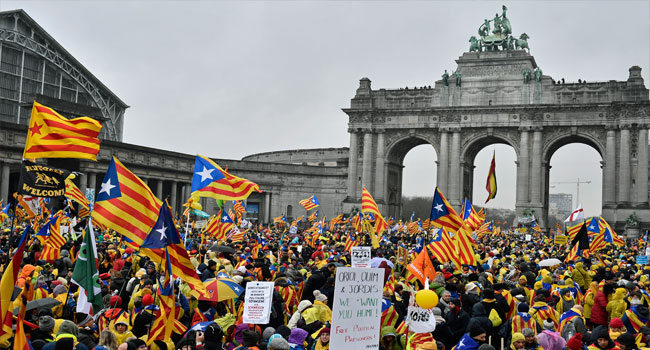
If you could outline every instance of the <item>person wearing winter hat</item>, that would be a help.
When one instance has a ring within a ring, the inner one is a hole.
[[[609,335],[607,327],[598,327],[594,329],[591,335],[592,343],[588,348],[591,350],[595,350],[618,349],[615,343],[611,339]]]
[[[36,340],[40,339],[45,341],[46,343],[54,341],[54,337],[52,333],[55,325],[55,320],[50,316],[40,316],[38,324],[39,328],[32,330],[30,334],[32,343]]]
[[[449,311],[445,318],[447,327],[450,333],[441,339],[446,348],[451,348],[458,343],[465,333],[467,325],[470,320],[469,314],[462,309],[460,299],[456,298],[452,298],[449,302]]]
[[[77,340],[87,346],[88,348],[93,349],[97,344],[98,339],[95,335],[95,333],[93,329],[95,324],[93,317],[85,313],[77,313],[76,316],[77,324],[79,328],[79,334]]]
[[[319,332],[318,338],[313,349],[316,350],[327,350],[329,349],[330,333],[330,328],[326,327]]]
[[[529,328],[524,328],[521,333],[524,335],[525,339],[525,349],[538,349],[539,347],[536,336],[536,332],[533,329]]]
[[[279,338],[275,338],[270,341],[268,346],[268,350],[290,350],[290,345],[284,338],[280,337]]]
[[[262,343],[268,343],[270,338],[274,333],[275,335],[275,328],[271,327],[266,327],[263,332],[262,335]]]
[[[615,341],[616,341],[618,337],[622,334],[627,332],[627,330],[624,325],[621,318],[614,318],[610,321],[609,328],[609,334],[611,339]]]
[[[616,341],[617,344],[621,350],[633,350],[638,349],[634,336],[628,333],[624,333],[620,335]]]
[[[254,331],[248,330],[244,330],[243,333],[242,341],[242,345],[234,349],[237,350],[260,350],[259,346],[258,348],[259,337],[258,333]]]
[[[291,350],[304,350],[304,344],[305,340],[308,335],[308,332],[300,328],[296,328],[292,330],[288,340],[289,345]]]
[[[416,345],[415,350],[437,350],[437,345],[435,341],[430,341],[426,342],[419,344]]]
[[[332,312],[327,303],[328,299],[326,295],[317,290],[316,289],[313,293],[315,299],[313,305],[313,306],[317,311],[318,309],[319,321],[324,324],[328,322],[331,322],[332,318]]]
[[[583,349],[582,336],[580,333],[577,333],[567,341],[566,349],[569,350],[581,350]]]
[[[73,322],[68,320],[63,320],[60,325],[54,342],[49,343],[43,346],[42,350],[68,349],[83,350],[90,350],[87,346],[82,343],[74,344],[77,343],[77,338],[79,334],[77,325]]]
[[[512,335],[510,349],[515,350],[519,350],[524,348],[525,342],[525,338],[523,334],[519,332],[516,332]]]

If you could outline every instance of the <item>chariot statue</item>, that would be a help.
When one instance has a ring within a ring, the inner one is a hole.
[[[507,7],[503,4],[501,16],[497,13],[493,20],[485,19],[478,30],[479,39],[472,35],[469,40],[470,44],[470,52],[509,50],[522,49],[530,51],[527,40],[529,38],[527,34],[523,33],[517,38],[511,35],[512,31],[511,24],[507,15]]]

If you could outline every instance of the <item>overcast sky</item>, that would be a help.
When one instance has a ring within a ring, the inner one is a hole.
[[[413,1],[409,2],[335,1],[306,2],[286,1],[13,1],[1,0],[1,10],[23,9],[130,107],[126,113],[124,142],[188,153],[235,159],[254,153],[287,149],[348,146],[347,117],[340,109],[348,106],[361,77],[370,77],[374,89],[433,85],[445,69],[453,72],[456,60],[469,46],[468,39],[486,18],[493,18],[505,2],[514,34],[528,33],[531,52],[544,73],[556,79],[598,81],[627,79],[629,66],[640,65],[647,86],[649,80],[650,6],[648,1],[509,1]],[[568,181],[579,177],[593,182],[581,186],[581,198],[588,216],[600,213],[601,193],[600,154],[587,146],[568,146],[560,149],[552,159],[551,182]],[[498,145],[485,147],[476,158],[474,203],[485,202],[484,182],[493,148],[496,152],[499,192],[491,207],[514,207],[515,153],[510,147]],[[420,146],[408,154],[405,161],[404,194],[430,196],[435,183],[435,153],[431,147]],[[575,185],[558,185],[550,191],[575,193]]]

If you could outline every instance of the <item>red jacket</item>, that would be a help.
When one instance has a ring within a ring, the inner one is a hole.
[[[608,302],[607,297],[601,289],[596,295],[594,299],[594,304],[592,308],[590,322],[597,325],[603,325],[608,326],[608,313],[606,309]]]

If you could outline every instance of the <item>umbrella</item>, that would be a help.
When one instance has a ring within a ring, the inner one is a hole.
[[[386,261],[388,265],[391,269],[394,268],[394,264],[390,261],[384,258],[375,257],[371,259],[370,263],[370,267],[373,268],[378,268],[382,261]]]
[[[233,299],[239,296],[245,289],[232,279],[228,278],[218,278],[216,279],[209,279],[203,282],[205,287],[208,292],[210,296],[208,297],[200,297],[199,300],[220,301],[228,300]]]
[[[218,245],[214,244],[209,250],[226,253],[234,253],[237,251],[233,248],[228,246],[222,245]]]
[[[26,306],[26,311],[29,311],[35,309],[45,309],[54,307],[62,303],[59,300],[49,297],[46,298],[39,299],[32,301],[28,302]],[[17,309],[14,309],[14,314],[18,314],[19,308],[15,308]]]
[[[539,262],[539,266],[544,267],[548,267],[552,266],[559,265],[562,263],[559,259],[555,258],[549,258],[551,259],[546,259]]]

